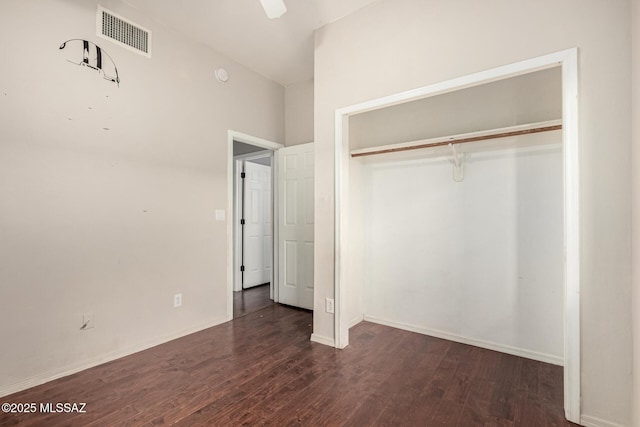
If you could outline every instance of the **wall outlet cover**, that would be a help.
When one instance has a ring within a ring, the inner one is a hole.
[[[329,313],[334,313],[334,299],[330,298],[326,298],[326,312]]]

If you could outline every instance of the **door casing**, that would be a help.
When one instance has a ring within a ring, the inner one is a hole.
[[[234,251],[237,247],[234,241],[234,230],[235,222],[233,218],[234,206],[234,170],[235,162],[233,152],[233,145],[234,141],[241,142],[274,151],[284,147],[285,145],[228,129],[227,136],[227,206],[226,210],[229,214],[226,226],[227,234],[227,320],[233,319],[233,298],[234,286],[236,278],[235,269],[235,263],[236,255]],[[277,248],[278,234],[277,221],[273,221],[273,266],[278,266],[278,257]],[[273,156],[272,163],[273,179],[272,186],[272,196],[273,200],[278,200],[277,187],[273,185],[277,180],[277,156]],[[276,302],[278,301],[277,286],[271,286],[272,292],[271,298]],[[272,283],[277,283],[278,279],[278,268],[272,268],[273,274],[273,278]],[[273,214],[273,219],[278,218],[277,203],[274,203]]]

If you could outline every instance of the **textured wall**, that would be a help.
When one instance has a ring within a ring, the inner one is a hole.
[[[0,336],[6,345],[0,355],[0,392],[5,393],[227,320],[227,279],[226,222],[215,222],[215,209],[227,209],[227,129],[281,142],[284,138],[284,88],[138,14],[118,1],[101,1],[104,6],[153,31],[153,56],[150,60],[96,37],[96,1],[4,1],[0,3],[0,39],[2,78],[0,85]],[[114,60],[122,77],[120,87],[103,79],[95,71],[69,63],[64,59],[73,45],[59,51],[61,42],[77,36],[98,43]],[[224,85],[217,82],[212,71],[222,65],[234,76]],[[96,326],[88,331],[79,331],[84,313],[93,312]],[[181,292],[183,307],[173,309],[173,294]]]

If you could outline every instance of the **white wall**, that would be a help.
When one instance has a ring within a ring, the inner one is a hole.
[[[314,132],[314,84],[313,79],[289,85],[285,89],[285,145],[290,146],[313,142]]]
[[[6,0],[0,3],[0,187],[0,338],[4,344],[0,357],[0,395],[229,319],[226,274],[226,223],[215,221],[214,210],[227,208],[227,129],[231,129],[275,141],[284,140],[284,88],[140,15],[117,0],[100,1],[105,7],[153,31],[153,58],[147,59],[95,37],[96,1],[62,1]],[[122,81],[119,88],[98,76],[96,72],[68,63],[58,48],[65,39],[81,37],[98,43],[115,60]],[[212,70],[223,65],[232,76],[226,85],[217,82]],[[94,312],[95,328],[80,332],[83,312]],[[173,293],[183,294],[183,307],[173,309]]]
[[[633,254],[632,264],[633,268],[633,297],[631,303],[633,318],[633,426],[640,426],[640,215],[640,83],[640,0],[633,0],[632,4],[633,10],[632,68],[633,72],[632,91],[632,107],[633,155],[632,159],[633,177],[633,232],[632,236]]]
[[[494,1],[479,7],[474,1],[438,2],[419,0],[382,0],[358,12],[317,31],[315,57],[316,221],[315,284],[314,334],[330,338],[334,336],[334,317],[323,310],[324,298],[334,296],[334,113],[336,109],[388,95],[573,47],[579,48],[579,128],[581,151],[581,329],[582,408],[583,422],[631,425],[631,361],[630,260],[631,189],[630,148],[631,135],[630,104],[630,0],[613,2],[568,0],[561,2],[546,0],[535,2]]]
[[[365,319],[563,365],[563,164],[561,131],[502,140],[507,148],[497,146],[490,150],[469,155],[465,163],[465,176],[463,182],[453,182],[449,152],[443,150],[439,156],[425,156],[426,150],[364,157],[351,163],[362,162],[363,186],[357,191],[365,193],[362,221],[365,229],[363,294]]]
[[[562,114],[562,90],[561,67],[544,70],[422,99],[351,116],[349,120],[349,143],[351,149],[365,148],[396,143],[460,134],[559,119]]]

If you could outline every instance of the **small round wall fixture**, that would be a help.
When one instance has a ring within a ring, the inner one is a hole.
[[[222,83],[226,83],[229,79],[229,75],[227,70],[224,68],[219,68],[215,69],[215,76],[218,81]]]

